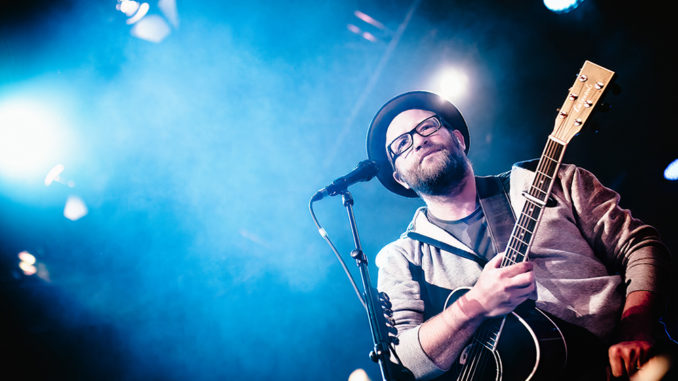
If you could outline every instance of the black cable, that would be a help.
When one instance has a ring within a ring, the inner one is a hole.
[[[327,242],[342,266],[363,307],[367,310],[367,306],[365,301],[354,280],[353,277],[340,254],[334,245],[331,241],[325,229],[321,227],[315,215],[313,208],[313,203],[314,201],[313,198],[309,201],[309,211],[321,237]]]

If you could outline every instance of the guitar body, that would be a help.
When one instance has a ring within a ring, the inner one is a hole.
[[[486,327],[481,326],[478,331],[489,330],[494,331],[496,327],[500,327],[498,341],[493,341],[496,336],[490,335],[489,341],[482,343],[474,338],[465,348],[451,369],[439,380],[509,381],[520,380],[555,380],[562,376],[567,360],[567,346],[561,329],[543,312],[525,302],[504,318],[492,319],[485,323]],[[451,293],[446,303],[446,307],[467,292],[469,288],[460,288]]]

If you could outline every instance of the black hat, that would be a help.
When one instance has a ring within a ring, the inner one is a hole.
[[[377,176],[381,183],[389,190],[400,195],[408,197],[418,197],[413,190],[404,188],[393,179],[393,170],[386,149],[386,131],[392,120],[401,112],[412,109],[420,109],[433,112],[441,118],[448,128],[459,130],[463,135],[466,146],[465,152],[468,153],[470,144],[468,128],[464,119],[459,111],[453,104],[436,94],[423,91],[414,91],[399,95],[388,102],[381,108],[372,121],[367,134],[367,151],[369,159],[375,161],[380,169]]]

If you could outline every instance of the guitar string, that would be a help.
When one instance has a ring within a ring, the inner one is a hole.
[[[524,244],[526,250],[532,233],[528,225],[526,226],[527,219],[532,218],[534,210],[529,209],[537,206],[532,203],[526,204],[520,216],[517,226],[522,229],[530,233],[530,238],[525,242],[516,237],[513,233],[507,249],[507,255],[503,260],[501,266],[505,266],[509,264],[513,264],[524,260],[524,254],[520,253],[520,246]],[[534,189],[534,184],[538,184],[545,179],[553,180],[543,172],[551,172],[552,163],[549,161],[555,161],[552,156],[555,153],[559,158],[563,146],[554,142],[549,140],[542,156],[549,160],[540,160],[537,170],[537,175],[532,186]],[[548,181],[541,184],[547,184],[547,190],[550,185]],[[532,196],[539,197],[533,192],[529,192]],[[519,256],[523,256],[522,260],[518,260]],[[539,192],[547,193],[540,189]]]
[[[469,364],[467,359],[467,361],[462,368],[463,371],[461,380],[465,380],[472,379],[476,373],[482,356],[483,350],[485,347],[479,337],[487,337],[491,330],[491,327],[485,326],[481,326],[480,330],[476,333],[472,339],[471,344],[471,348],[467,357],[471,360]]]
[[[477,340],[477,336],[482,336],[486,334],[486,329],[482,326],[483,331],[476,334],[472,339],[470,352],[467,356],[467,360],[462,368],[462,372],[460,376],[462,376],[461,380],[467,380],[475,374],[475,369],[476,369],[479,358],[480,351],[482,350],[482,344]],[[470,364],[468,361],[470,357]]]
[[[473,379],[478,379],[477,375],[479,373],[484,376],[489,371],[488,362],[494,358],[494,356],[491,350],[481,345],[481,349],[478,362],[477,360],[477,365],[473,374]],[[482,377],[479,379],[483,379],[486,377]]]
[[[487,362],[487,353],[492,351],[484,345],[492,332],[495,332],[495,344],[496,342],[496,335],[497,327],[492,325],[496,325],[496,320],[495,322],[481,327],[472,340],[471,349],[469,350],[470,354],[468,356],[471,361],[464,364],[462,368],[462,372],[458,378],[460,380],[465,380],[474,379],[479,368],[482,372],[487,366],[479,364]],[[478,336],[486,338],[482,340],[478,339]]]
[[[484,379],[484,377],[480,377],[479,378],[478,373],[485,375],[488,370],[489,355],[491,354],[489,350],[486,349],[481,351],[480,356],[476,370],[473,375],[473,379]]]
[[[474,352],[469,365],[464,367],[464,371],[461,380],[470,380],[475,378],[477,371],[480,367],[480,363],[482,359],[483,348],[482,344],[478,342],[474,342],[472,348],[473,352]]]

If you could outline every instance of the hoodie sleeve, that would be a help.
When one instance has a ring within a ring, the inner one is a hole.
[[[564,167],[561,177],[563,188],[569,190],[574,214],[577,219],[583,236],[608,267],[622,276],[626,285],[626,294],[641,290],[664,294],[670,266],[670,255],[668,249],[662,242],[656,229],[633,217],[630,211],[619,206],[620,196],[612,190],[603,186],[593,174],[581,168],[572,165]]]
[[[383,248],[377,256],[375,262],[379,269],[378,276],[378,290],[387,294],[391,304],[394,326],[397,331],[396,335],[393,339],[397,356],[404,366],[410,370],[417,380],[426,380],[442,375],[445,371],[439,368],[435,364],[427,355],[422,348],[418,336],[419,328],[423,321],[424,311],[424,302],[421,298],[421,293],[419,276],[414,264],[408,260],[406,251],[398,245],[399,240]]]

